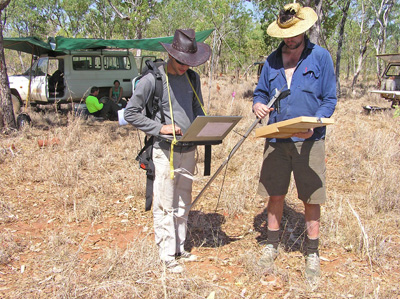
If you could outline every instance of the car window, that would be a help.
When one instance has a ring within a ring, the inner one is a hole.
[[[73,69],[76,70],[97,70],[101,69],[101,60],[100,56],[73,56]]]
[[[35,72],[35,76],[45,76],[47,74],[47,70],[48,60],[47,58],[43,58],[38,61],[37,68]]]
[[[386,76],[400,76],[400,64],[398,65],[392,65],[388,68],[386,72]]]
[[[130,70],[131,68],[131,64],[130,60],[128,56],[104,56],[103,61],[105,71],[106,70]]]

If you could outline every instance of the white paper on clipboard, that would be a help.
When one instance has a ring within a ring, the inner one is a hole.
[[[185,142],[206,141],[222,141],[226,136],[240,120],[243,117],[239,116],[198,116],[193,122],[187,131],[182,137],[179,141]]]

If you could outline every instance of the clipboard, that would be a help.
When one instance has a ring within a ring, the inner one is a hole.
[[[241,119],[241,116],[198,116],[193,122],[183,136],[176,136],[178,141],[178,145],[182,144],[207,145],[213,145],[222,143],[222,141]],[[165,139],[172,142],[174,136],[170,135],[159,135],[160,139]]]
[[[319,119],[315,117],[300,116],[300,117],[295,118],[284,121],[279,122],[262,127],[255,130],[255,136],[259,138],[290,138],[293,134],[297,133],[306,132],[311,128],[326,126],[334,123],[334,120],[330,118],[323,118]]]

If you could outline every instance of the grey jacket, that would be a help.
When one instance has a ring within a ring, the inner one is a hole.
[[[181,76],[168,74],[169,89],[169,93],[167,87],[167,82],[165,74],[165,64],[159,67],[163,80],[163,93],[162,104],[165,120],[165,124],[171,124],[171,114],[169,100],[169,94],[171,99],[174,123],[182,129],[183,134],[186,132],[190,125],[197,116],[204,114],[200,105],[195,95],[185,74]],[[125,108],[124,117],[127,122],[149,135],[158,136],[163,124],[161,124],[161,115],[158,111],[154,120],[145,116],[145,109],[147,101],[152,100],[155,89],[155,77],[151,74],[146,74],[138,83],[130,100]],[[196,93],[203,104],[200,80],[199,76],[196,72]],[[155,147],[160,147],[156,141]]]

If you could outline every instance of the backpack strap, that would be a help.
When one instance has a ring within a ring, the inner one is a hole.
[[[149,101],[146,106],[146,112],[147,116],[153,120],[154,120],[155,117],[158,111],[160,111],[161,117],[161,123],[165,125],[165,117],[164,112],[162,108],[163,86],[162,75],[160,71],[153,61],[151,60],[146,60],[146,65],[148,69],[147,73],[148,72],[153,74],[155,81],[155,88],[154,95],[152,101]]]
[[[154,135],[149,138],[146,137],[144,146],[139,153],[136,158],[139,163],[140,168],[146,170],[146,192],[145,211],[149,211],[151,209],[153,198],[153,190],[155,170],[154,164],[152,158],[152,152],[154,140]],[[155,82],[155,89],[153,97],[146,105],[146,116],[154,120],[158,111],[160,111],[161,117],[161,123],[165,125],[165,117],[164,112],[162,108],[163,86],[162,75],[160,71],[156,65],[152,60],[147,60],[145,63],[148,69],[143,73],[150,73],[154,76]]]

